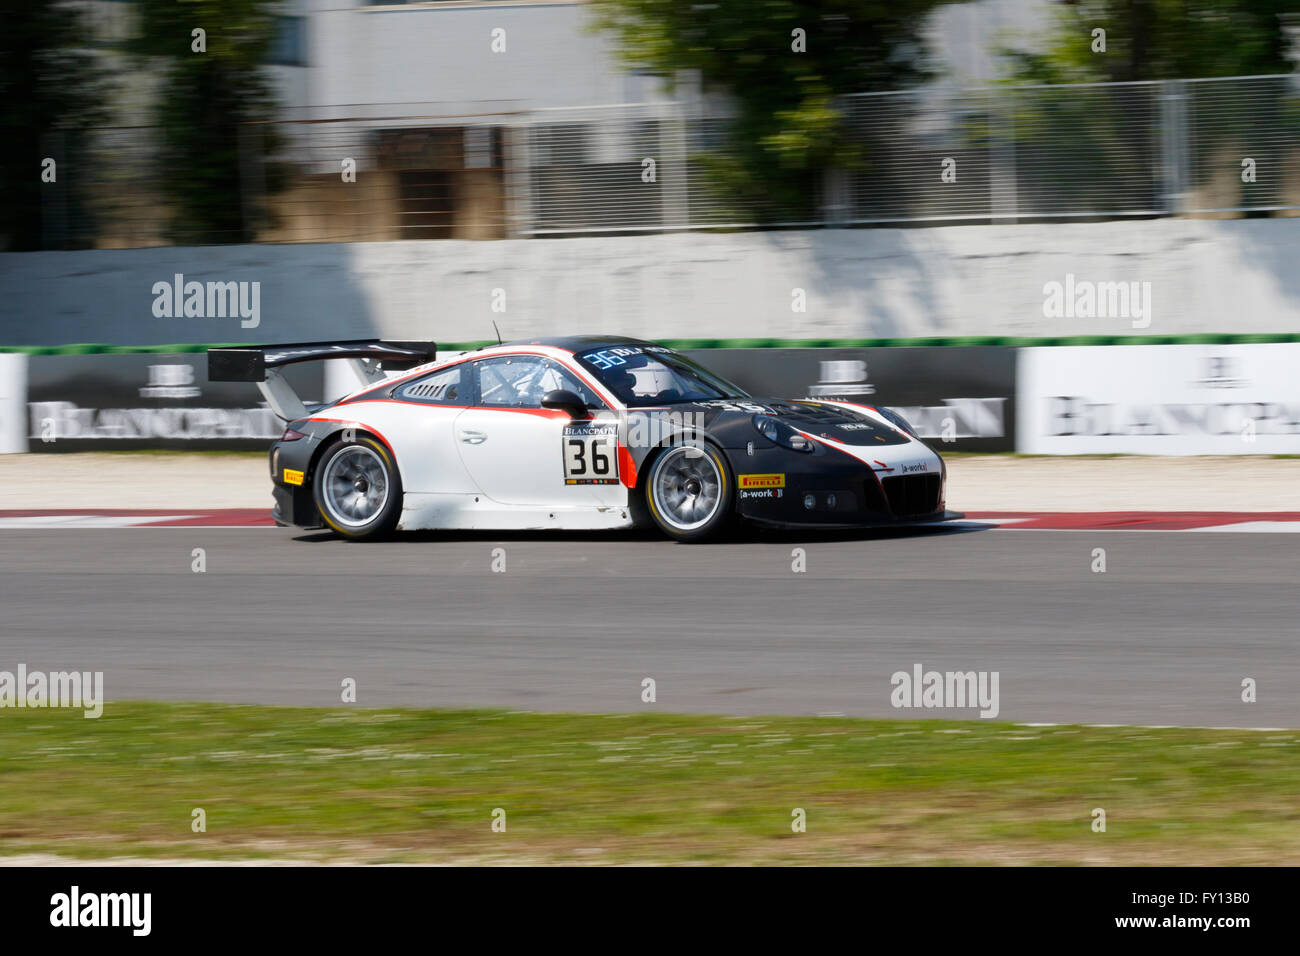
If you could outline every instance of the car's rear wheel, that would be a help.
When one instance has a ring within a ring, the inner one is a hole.
[[[734,483],[729,466],[720,450],[707,442],[691,441],[671,446],[660,453],[651,464],[646,483],[646,502],[653,521],[668,536],[683,542],[695,542],[718,536],[731,525],[733,516]]]
[[[313,482],[314,496],[320,515],[328,527],[347,538],[362,540],[384,536],[395,528],[401,512],[402,494],[400,477],[388,449],[382,443],[362,434],[351,441],[342,441],[326,450],[317,466]]]

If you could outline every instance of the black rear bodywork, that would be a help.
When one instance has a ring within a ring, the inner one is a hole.
[[[209,381],[266,383],[272,374],[288,366],[309,362],[340,359],[361,359],[385,370],[406,369],[433,361],[438,350],[434,341],[358,340],[212,348],[207,351]],[[277,439],[269,451],[274,507],[272,515],[277,524],[311,528],[324,527],[311,493],[312,467],[324,446],[324,439],[345,427],[344,423],[299,420],[287,422],[286,436],[293,431],[302,436],[294,440]],[[308,412],[317,412],[323,405],[305,406]],[[297,478],[297,484],[289,481],[290,476]],[[276,410],[285,417],[293,414]]]

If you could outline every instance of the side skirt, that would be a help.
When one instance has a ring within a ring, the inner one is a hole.
[[[633,527],[632,513],[627,506],[558,506],[547,508],[502,505],[479,496],[468,495],[408,493],[405,497],[403,512],[398,525],[399,530],[613,530]]]
[[[818,529],[835,530],[877,528],[903,528],[915,526],[932,525],[965,518],[965,514],[952,511],[944,511],[918,518],[898,519],[884,519],[876,521],[847,522],[841,523],[806,522],[792,522],[771,520],[742,515],[742,520],[765,527],[814,530]]]

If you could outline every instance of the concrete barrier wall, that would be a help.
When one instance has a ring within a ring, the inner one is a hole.
[[[1211,221],[1192,220],[644,236],[479,242],[450,241],[191,247],[0,254],[0,346],[56,345],[85,342],[130,345],[229,342],[280,342],[379,335],[456,342],[491,339],[494,318],[506,339],[585,331],[619,333],[660,339],[773,337],[785,339],[1011,335],[1016,336],[1296,332],[1300,325],[1300,218]],[[186,282],[258,282],[257,324],[235,317],[155,316],[158,292],[180,274]],[[1100,315],[1117,305],[1113,283],[1136,283],[1128,313]],[[1050,283],[1058,283],[1055,315],[1050,312]]]

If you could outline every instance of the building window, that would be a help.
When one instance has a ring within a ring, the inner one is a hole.
[[[399,172],[399,195],[400,237],[404,239],[451,239],[454,222],[454,209],[452,191],[452,174],[445,170],[404,170]]]
[[[270,51],[270,63],[274,65],[302,67],[307,66],[305,32],[305,16],[279,16],[275,18],[276,23]]]

